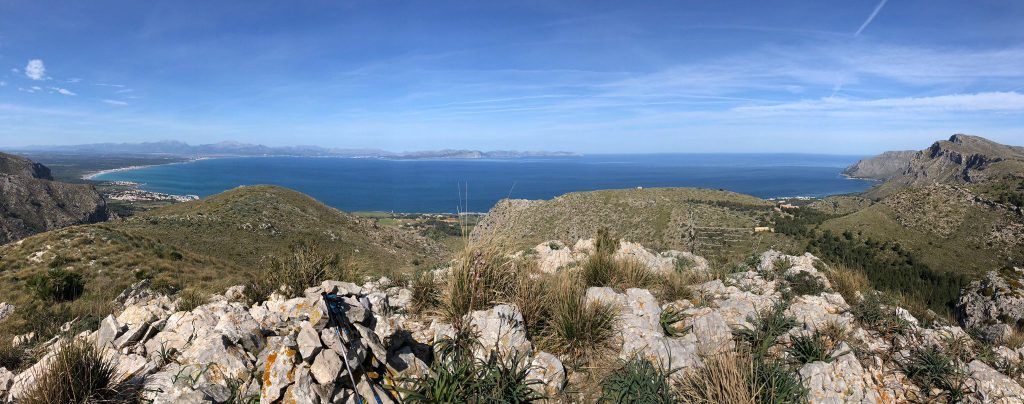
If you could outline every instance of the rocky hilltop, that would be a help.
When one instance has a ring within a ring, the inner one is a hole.
[[[107,216],[106,203],[93,187],[88,185],[70,184],[54,181],[47,167],[22,157],[0,153],[0,244],[20,239],[33,234],[76,224],[91,223],[106,220]]]
[[[979,341],[957,324],[921,320],[857,282],[853,275],[825,265],[810,254],[790,255],[768,250],[743,266],[724,271],[711,268],[702,257],[679,251],[656,252],[606,235],[569,244],[554,240],[514,254],[471,249],[448,265],[407,283],[384,278],[358,283],[310,278],[305,289],[283,288],[263,298],[238,285],[200,302],[185,295],[166,295],[150,290],[146,281],[133,285],[115,300],[117,309],[93,327],[46,337],[30,333],[15,337],[12,345],[38,360],[6,360],[0,370],[0,399],[16,402],[44,402],[74,387],[89,399],[123,402],[139,400],[156,403],[245,402],[277,403],[416,402],[682,402],[870,403],[919,402],[1019,403],[1024,397],[1024,348],[1008,336]],[[997,321],[978,308],[997,300],[978,285],[965,301],[964,325]],[[622,270],[602,279],[597,265],[604,260]],[[82,368],[101,376],[93,385],[81,378]],[[61,329],[76,330],[73,321]],[[1008,288],[1022,292],[1018,283]]]
[[[905,188],[941,184],[959,185],[984,183],[990,181],[1000,181],[1009,176],[1024,177],[1024,148],[1000,144],[981,137],[961,134],[955,134],[947,140],[937,141],[928,148],[912,154],[905,165],[899,156],[906,157],[902,151],[888,156],[884,155],[859,162],[846,170],[856,172],[856,167],[862,166],[869,167],[881,166],[904,167],[902,172],[890,171],[884,183],[866,193],[875,198],[883,197]],[[871,178],[870,171],[863,176]],[[875,170],[881,172],[887,170]]]

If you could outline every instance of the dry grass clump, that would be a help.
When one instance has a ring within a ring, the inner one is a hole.
[[[551,292],[550,311],[548,321],[541,333],[541,343],[547,350],[576,359],[585,357],[591,353],[608,347],[614,336],[614,324],[617,319],[617,314],[614,308],[607,304],[594,302],[586,303],[586,288],[578,278],[569,274],[561,276]]]
[[[702,367],[686,372],[677,384],[681,402],[700,404],[736,403],[754,403],[757,393],[752,382],[753,376],[753,363],[750,356],[737,352],[732,351],[704,358]]]
[[[858,294],[862,295],[871,290],[870,283],[868,279],[864,273],[841,265],[833,265],[824,271],[834,290],[840,294],[848,303],[852,304],[858,300]]]
[[[614,282],[618,271],[617,264],[610,254],[596,253],[586,259],[582,265],[582,272],[583,280],[587,286],[611,286]]]
[[[176,310],[189,312],[202,305],[207,303],[209,300],[209,295],[206,293],[196,289],[191,288],[187,288],[179,292]]]
[[[103,358],[101,353],[92,345],[83,341],[71,341],[58,350],[47,368],[36,376],[36,384],[25,393],[20,402],[26,404],[63,403],[130,403],[139,402],[141,387],[138,383],[118,380],[114,365]]]
[[[439,306],[441,301],[441,284],[435,279],[435,275],[429,271],[418,271],[412,277],[409,283],[412,294],[413,309],[419,312],[423,312],[428,311]]]
[[[325,280],[352,281],[360,282],[361,271],[353,265],[342,262],[340,255],[327,253],[315,247],[308,245],[298,245],[293,248],[291,253],[281,257],[270,257],[267,262],[267,267],[256,280],[246,287],[245,292],[246,296],[254,302],[265,300],[268,295],[274,292],[278,292],[290,297],[300,296],[306,288],[318,285]]]
[[[453,324],[459,323],[470,311],[485,309],[497,302],[505,299],[510,295],[509,291],[515,279],[512,260],[500,252],[497,248],[490,246],[475,247],[469,245],[456,258],[450,270],[442,301],[442,309],[444,313]]]
[[[15,346],[11,343],[11,339],[4,336],[0,340],[0,368],[5,368],[15,373],[25,365],[29,358],[28,354],[23,346]]]

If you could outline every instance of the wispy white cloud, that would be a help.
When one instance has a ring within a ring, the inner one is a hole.
[[[101,101],[107,104],[121,106],[128,105],[128,102],[117,100],[107,99],[105,99]]]
[[[895,111],[968,112],[987,111],[1024,113],[1024,94],[1016,92],[982,92],[980,93],[943,95],[939,96],[888,98],[861,100],[831,97],[814,100],[807,100],[771,105],[736,107],[734,111],[772,114],[777,113],[782,114],[796,112],[884,110],[888,112]]]
[[[33,80],[43,80],[46,78],[45,73],[45,66],[43,61],[39,59],[33,59],[29,60],[25,68],[25,75],[29,78]]]
[[[67,89],[58,87],[50,87],[51,90],[57,93],[67,96],[73,96],[77,95],[77,94]]]
[[[862,24],[854,34],[855,37],[859,36],[871,23],[879,13],[886,4],[888,0],[881,0],[866,20]]]

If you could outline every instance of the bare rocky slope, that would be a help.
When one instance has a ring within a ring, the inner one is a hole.
[[[117,299],[118,308],[95,329],[36,342],[39,361],[16,370],[0,369],[0,399],[15,401],[31,396],[56,361],[57,353],[74,342],[96,347],[115,368],[115,379],[142,386],[143,397],[153,403],[206,402],[317,403],[388,402],[418,392],[414,381],[438,376],[444,365],[444,341],[453,341],[460,326],[473,331],[479,343],[468,353],[484,363],[491,357],[524,359],[514,368],[523,370],[529,389],[554,402],[592,402],[599,391],[615,388],[614,383],[581,384],[587,374],[603,374],[599,366],[568,366],[573,358],[544,351],[541,337],[528,331],[520,307],[501,300],[466,315],[459,326],[442,317],[415,310],[414,290],[408,285],[381,278],[361,285],[325,280],[290,298],[276,294],[261,303],[247,303],[243,287],[233,287],[193,309],[179,296],[165,296],[148,290],[144,281],[128,289]],[[696,374],[727,384],[731,374],[740,378],[730,388],[739,393],[763,371],[776,378],[751,394],[769,402],[852,403],[938,402],[1020,403],[1024,396],[1022,383],[1024,348],[1000,342],[982,344],[958,325],[921,322],[903,309],[873,300],[871,290],[850,290],[847,280],[809,254],[790,256],[767,250],[745,268],[714,274],[699,257],[678,252],[655,253],[634,243],[620,242],[614,256],[643,263],[642,270],[655,274],[682,270],[693,279],[690,298],[660,300],[646,288],[590,287],[584,291],[587,304],[611,308],[614,314],[610,356],[624,361],[642,360],[666,371],[633,382],[643,384],[663,382],[679,387]],[[594,240],[581,240],[570,246],[543,243],[521,257],[549,263],[544,271],[556,275],[573,271],[598,249]],[[744,373],[743,366],[709,369],[752,350],[756,351],[754,374]],[[346,329],[338,329],[323,294],[338,295]],[[714,391],[702,390],[666,396],[684,402]],[[783,396],[767,397],[790,380],[797,384]],[[984,293],[973,293],[970,305],[994,301]],[[454,269],[440,269],[433,274],[444,282]],[[467,384],[474,380],[458,379],[443,386]],[[23,335],[16,340],[23,344],[31,339]],[[688,265],[675,265],[684,257]]]
[[[959,185],[984,183],[990,181],[1000,181],[1024,176],[1024,148],[1000,144],[978,136],[956,134],[945,140],[937,141],[928,148],[914,153],[901,173],[889,176],[883,184],[870,190],[866,194],[877,199],[890,195],[901,189],[939,184]],[[867,160],[856,164],[870,164]]]
[[[106,203],[92,186],[53,181],[49,169],[42,165],[18,156],[0,153],[0,244],[20,239],[30,235],[72,225],[102,221],[107,219]]]
[[[907,169],[910,162],[918,151],[910,150],[908,151],[888,151],[873,157],[861,160],[845,169],[843,174],[855,178],[885,180],[904,173]]]

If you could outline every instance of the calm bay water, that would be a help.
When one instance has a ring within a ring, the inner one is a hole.
[[[459,205],[459,185],[468,186],[468,206],[470,211],[486,212],[501,198],[548,199],[568,192],[641,187],[694,187],[731,190],[764,198],[790,196],[822,196],[863,191],[872,185],[871,181],[846,179],[840,175],[844,167],[858,160],[858,156],[777,154],[651,154],[647,155],[594,155],[566,158],[538,158],[507,160],[394,160],[338,158],[280,157],[219,158],[102,174],[95,179],[138,182],[144,190],[174,194],[212,195],[241,185],[272,184],[286,187],[308,194],[326,204],[345,211],[456,212]]]

